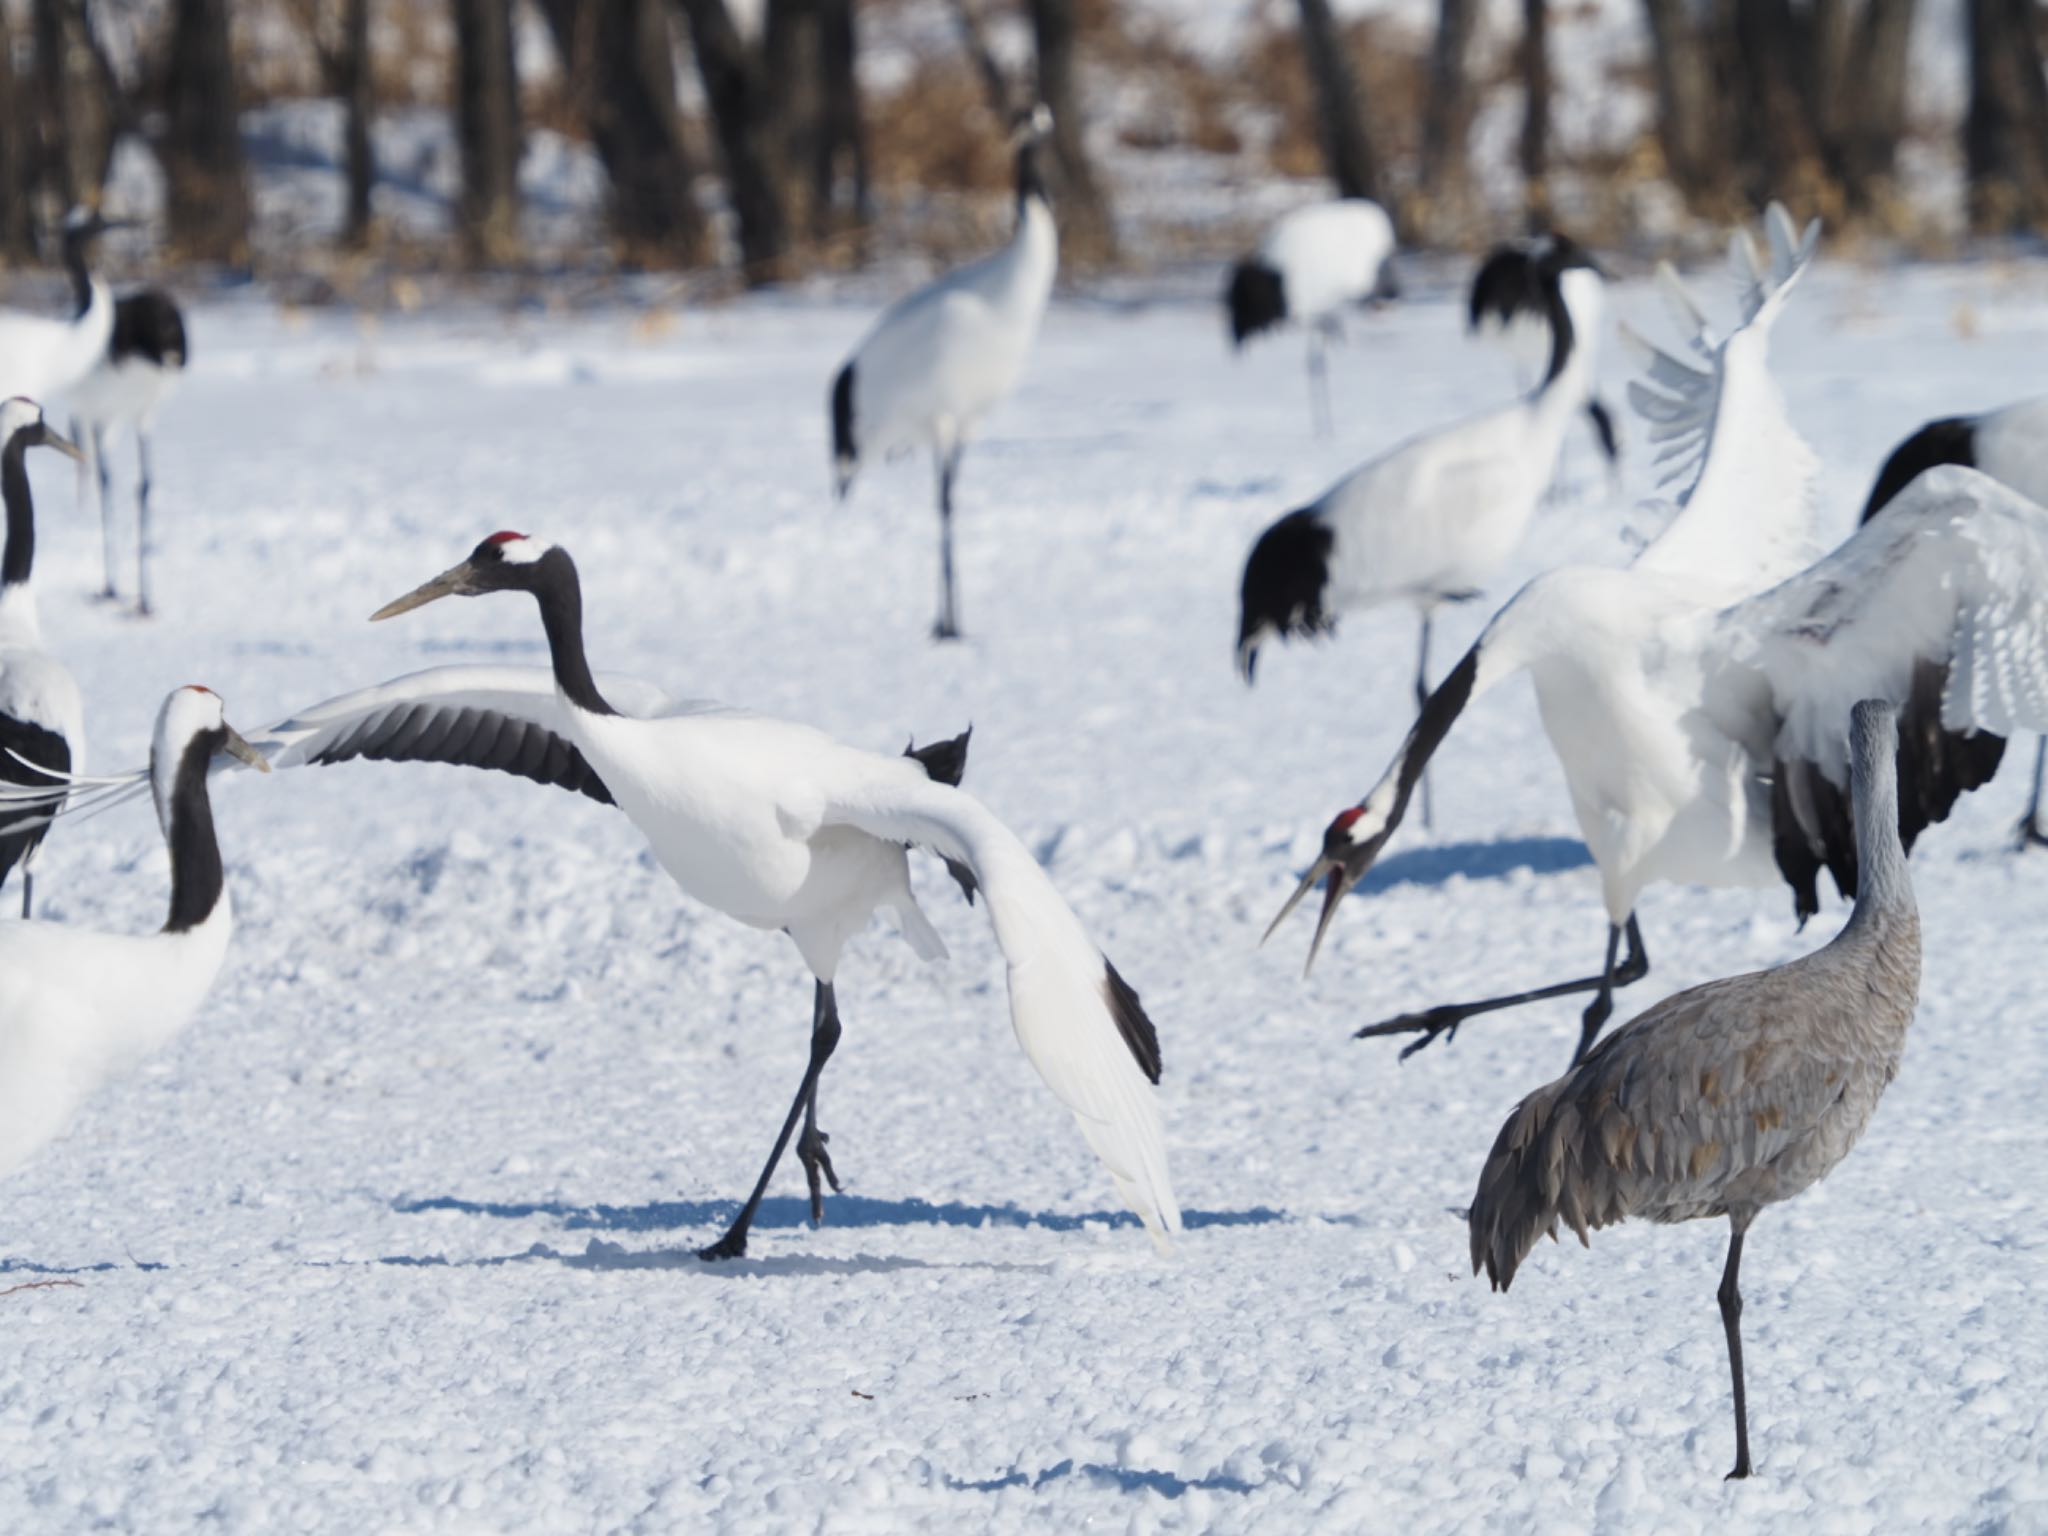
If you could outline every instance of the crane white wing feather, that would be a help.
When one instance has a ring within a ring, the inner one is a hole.
[[[831,796],[825,812],[826,823],[850,825],[877,837],[926,846],[972,868],[1007,966],[1012,1021],[1019,1043],[1048,1087],[1074,1115],[1087,1141],[1107,1167],[1121,1195],[1164,1251],[1182,1222],[1169,1175],[1161,1114],[1153,1084],[1158,1070],[1157,1040],[1136,1001],[1027,849],[999,820],[969,794],[892,767],[889,772]]]

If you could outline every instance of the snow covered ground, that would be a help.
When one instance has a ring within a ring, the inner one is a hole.
[[[935,865],[917,875],[955,959],[925,968],[878,922],[841,972],[847,1035],[820,1099],[847,1192],[813,1233],[785,1168],[744,1262],[711,1269],[693,1258],[746,1190],[802,1067],[810,987],[791,946],[685,905],[622,817],[578,798],[478,772],[368,765],[233,779],[217,797],[240,933],[208,1013],[148,1070],[111,1088],[5,1188],[0,1265],[0,1292],[0,1531],[669,1531],[2048,1529],[2043,976],[2048,857],[2008,852],[2032,745],[1915,855],[1929,958],[1909,1056],[1865,1143],[1823,1187],[1757,1224],[1744,1270],[1755,1481],[1724,1485],[1733,1440],[1715,1292],[1725,1228],[1623,1229],[1536,1255],[1508,1298],[1467,1277],[1461,1208],[1506,1109],[1565,1064],[1577,1023],[1569,1003],[1478,1022],[1405,1066],[1349,1029],[1408,1007],[1584,973],[1604,939],[1598,894],[1524,684],[1483,699],[1436,761],[1438,835],[1403,832],[1304,984],[1308,919],[1255,943],[1336,811],[1372,783],[1409,722],[1412,621],[1394,613],[1348,623],[1333,644],[1271,652],[1249,692],[1230,669],[1239,563],[1255,531],[1373,449],[1506,389],[1503,359],[1460,338],[1448,292],[1361,320],[1334,362],[1341,435],[1312,440],[1294,340],[1231,359],[1209,306],[1059,303],[1025,387],[966,460],[961,553],[966,644],[930,646],[936,523],[924,464],[870,470],[847,508],[827,498],[824,388],[869,311],[771,300],[672,317],[284,316],[250,302],[194,315],[195,371],[159,436],[162,620],[144,626],[92,603],[97,538],[53,455],[41,467],[44,623],[86,687],[96,766],[136,763],[163,691],[204,680],[247,730],[342,689],[441,661],[544,659],[529,604],[449,603],[374,629],[363,617],[506,526],[564,541],[584,567],[596,664],[812,721],[878,750],[975,726],[968,783],[1032,845],[1158,1020],[1185,1242],[1161,1262],[1011,1041],[995,947]],[[1778,331],[1777,362],[1845,529],[1884,450],[1921,420],[2039,390],[2048,271],[1998,267],[1817,271]],[[1641,912],[1655,971],[1622,1008],[1817,945],[1839,913],[1795,934],[1788,895],[1657,888]],[[161,920],[165,858],[138,809],[59,832],[38,882],[50,918],[139,929]],[[1531,554],[1619,559],[1646,460],[1638,430],[1620,501],[1580,436]],[[1478,605],[1439,624],[1441,666],[1485,619]],[[1615,308],[1654,328],[1651,294],[1629,284]]]

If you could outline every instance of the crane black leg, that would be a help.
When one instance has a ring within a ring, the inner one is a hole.
[[[954,448],[940,453],[938,464],[939,511],[941,526],[941,609],[932,631],[935,640],[951,640],[961,637],[957,622],[953,551],[953,486],[959,460],[959,448]]]
[[[22,875],[22,882],[23,888],[21,917],[25,922],[31,918],[32,906],[33,874],[25,868]]]
[[[1311,328],[1308,340],[1308,368],[1310,379],[1313,427],[1316,437],[1331,436],[1332,426],[1327,371],[1325,338],[1321,326]]]
[[[1426,705],[1430,695],[1428,680],[1428,658],[1431,635],[1431,614],[1425,609],[1421,618],[1415,692],[1418,714]],[[1421,781],[1422,823],[1425,830],[1433,830],[1433,803],[1427,766],[1425,763]]]
[[[1725,1332],[1732,1379],[1736,1435],[1736,1461],[1726,1480],[1748,1478],[1753,1471],[1747,1434],[1745,1390],[1740,1324],[1743,1305],[1738,1286],[1738,1271],[1744,1240],[1744,1228],[1736,1225],[1732,1232],[1724,1271],[1717,1297]]]
[[[2048,829],[2044,829],[2041,822],[2041,807],[2044,785],[2044,772],[2048,772],[2048,735],[2044,735],[2039,743],[2028,810],[2018,829],[2018,847],[2022,850],[2031,845],[2048,845]]]
[[[700,1259],[715,1261],[745,1256],[748,1232],[771,1177],[796,1130],[798,1120],[813,1108],[817,1082],[842,1033],[831,986],[821,981],[816,986],[810,1055],[805,1074],[767,1161],[746,1204],[735,1217],[725,1234],[716,1242],[698,1251]],[[814,1208],[818,1201],[814,1183]]]
[[[147,568],[151,541],[151,524],[149,500],[152,483],[149,436],[145,428],[138,423],[136,431],[138,454],[137,527],[137,560],[138,614],[147,616],[152,612]]]
[[[1635,916],[1631,914],[1624,927],[1611,926],[1602,974],[1466,1004],[1442,1005],[1416,1013],[1406,1014],[1356,1030],[1353,1037],[1361,1039],[1417,1032],[1424,1037],[1402,1049],[1403,1061],[1441,1036],[1454,1038],[1456,1029],[1470,1017],[1589,990],[1598,994],[1582,1020],[1582,1036],[1576,1061],[1583,1055],[1612,1009],[1611,994],[1614,987],[1630,984],[1648,974],[1649,964]],[[1617,968],[1619,941],[1625,932],[1630,943],[1627,960]]]
[[[797,1140],[796,1151],[805,1173],[809,1191],[812,1224],[815,1228],[824,1221],[823,1183],[828,1183],[835,1194],[844,1192],[825,1147],[830,1137],[817,1126],[817,1083],[814,1078],[807,1101],[804,1127]],[[822,1003],[827,1017],[822,1021],[814,1015],[814,1041],[820,1030],[828,1027],[835,1044],[841,1028],[836,1008],[836,996],[831,984],[821,984]]]
[[[102,524],[104,585],[100,597],[110,601],[118,597],[115,567],[115,540],[114,515],[111,497],[110,470],[105,453],[105,432],[103,426],[95,422],[89,433],[92,467],[96,475]]]

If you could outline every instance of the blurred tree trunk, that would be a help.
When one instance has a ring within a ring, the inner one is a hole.
[[[1063,253],[1082,264],[1108,264],[1116,259],[1117,239],[1108,198],[1097,176],[1086,148],[1085,123],[1075,69],[1075,0],[1028,0],[1036,55],[1037,98],[1053,111],[1052,145],[1055,175],[1051,180]]]
[[[2004,234],[2048,229],[2048,84],[2044,79],[2035,0],[1967,0],[1971,93],[1964,131],[1970,224],[1979,233]]]
[[[1715,53],[1707,27],[1695,23],[1686,0],[1643,0],[1651,43],[1658,107],[1659,137],[1669,177],[1693,211],[1716,217],[1728,212],[1728,150],[1721,140],[1721,114],[1715,67]]]
[[[1548,177],[1550,145],[1551,78],[1549,52],[1548,0],[1523,0],[1524,25],[1520,65],[1524,96],[1524,113],[1519,146],[1524,185],[1525,212],[1532,229],[1549,226],[1550,212]]]
[[[1840,128],[1840,166],[1852,205],[1859,211],[1875,210],[1891,203],[1897,148],[1907,128],[1907,101],[1911,37],[1916,0],[1869,0],[1850,47],[1850,60],[1839,84],[1844,106]]]
[[[1342,198],[1369,198],[1383,203],[1380,166],[1365,122],[1362,93],[1327,0],[1299,0],[1302,45],[1315,97],[1319,139],[1328,173]]]
[[[116,133],[112,71],[92,32],[85,0],[34,0],[33,19],[44,180],[64,207],[97,203],[111,160]]]
[[[1743,92],[1738,103],[1738,142],[1748,200],[1759,205],[1775,197],[1798,209],[1833,215],[1839,211],[1822,135],[1824,105],[1815,89],[1821,75],[1811,20],[1795,15],[1790,0],[1734,0],[1735,46],[1743,67],[1735,74]]]
[[[821,0],[820,117],[813,169],[814,182],[813,207],[825,211],[824,227],[830,231],[869,227],[873,219],[869,165],[857,70],[858,50],[854,0]]]
[[[673,33],[661,0],[542,0],[542,9],[553,33],[573,98],[604,163],[610,183],[609,221],[623,260],[631,264],[691,265],[706,259],[708,230],[694,197],[695,170],[688,154],[675,94]]]
[[[28,260],[34,257],[33,159],[29,152],[31,132],[26,93],[16,78],[12,28],[4,7],[0,7],[0,264]]]
[[[188,258],[246,267],[250,254],[250,208],[245,159],[240,138],[228,0],[174,0],[165,125],[158,151],[167,179],[167,230],[171,246]]]
[[[452,0],[457,42],[456,118],[463,173],[457,225],[465,259],[473,266],[502,266],[516,261],[520,250],[518,173],[522,144],[510,0]]]
[[[1477,0],[1441,0],[1423,121],[1416,224],[1439,239],[1446,237],[1465,224],[1470,216],[1469,136],[1473,99],[1467,64],[1477,20]]]
[[[342,36],[335,62],[336,88],[344,106],[347,203],[343,243],[358,250],[368,245],[371,223],[371,202],[375,173],[374,153],[370,133],[374,102],[370,57],[368,0],[343,0]]]
[[[760,65],[745,44],[723,0],[676,0],[685,20],[718,139],[728,198],[738,222],[744,281],[751,286],[772,283],[786,276],[791,257],[790,222],[781,198],[782,182],[776,163],[773,98],[780,84],[765,79]]]
[[[768,160],[778,184],[778,199],[790,224],[812,239],[822,232],[825,208],[816,201],[816,158],[822,139],[822,21],[820,0],[767,0],[763,21],[760,76],[767,84],[761,98],[770,146]]]

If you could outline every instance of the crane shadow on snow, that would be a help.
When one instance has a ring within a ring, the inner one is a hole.
[[[710,1279],[774,1276],[852,1276],[916,1270],[977,1269],[1008,1271],[1042,1270],[1050,1266],[966,1261],[933,1262],[900,1256],[861,1255],[846,1257],[788,1254],[706,1263],[693,1248],[641,1251],[594,1239],[580,1252],[566,1252],[539,1243],[520,1253],[454,1259],[443,1255],[386,1255],[373,1261],[379,1265],[398,1268],[493,1268],[532,1262],[550,1262],[572,1269],[603,1272],[660,1271],[695,1274]]]
[[[722,1228],[737,1211],[737,1203],[726,1201],[659,1201],[629,1206],[602,1204],[581,1205],[558,1201],[518,1202],[473,1201],[451,1196],[393,1200],[391,1208],[399,1214],[455,1213],[512,1220],[549,1217],[560,1221],[566,1230],[602,1230],[640,1232]],[[827,1227],[864,1228],[920,1226],[978,1227],[985,1226],[1036,1227],[1054,1231],[1075,1231],[1093,1225],[1138,1228],[1138,1219],[1128,1211],[1031,1212],[1011,1204],[933,1203],[917,1199],[891,1201],[839,1194],[827,1200]],[[1262,1206],[1236,1211],[1186,1211],[1183,1218],[1186,1229],[1264,1225],[1288,1220],[1286,1212]],[[753,1223],[755,1231],[809,1227],[809,1202],[797,1197],[764,1198]]]
[[[1247,1494],[1259,1486],[1221,1473],[1186,1480],[1172,1473],[1090,1464],[1077,1465],[1069,1458],[1035,1475],[1017,1469],[999,1478],[975,1480],[946,1479],[949,1487],[964,1492],[996,1492],[1012,1488],[1040,1489],[1061,1478],[1078,1477],[1100,1486],[1113,1487],[1124,1492],[1156,1492],[1172,1500],[1194,1489]]]
[[[1484,842],[1456,842],[1406,850],[1379,861],[1356,889],[1370,894],[1400,885],[1439,885],[1460,876],[1470,879],[1499,879],[1524,870],[1541,877],[1589,867],[1594,863],[1585,844],[1578,839],[1558,837],[1526,837]]]

